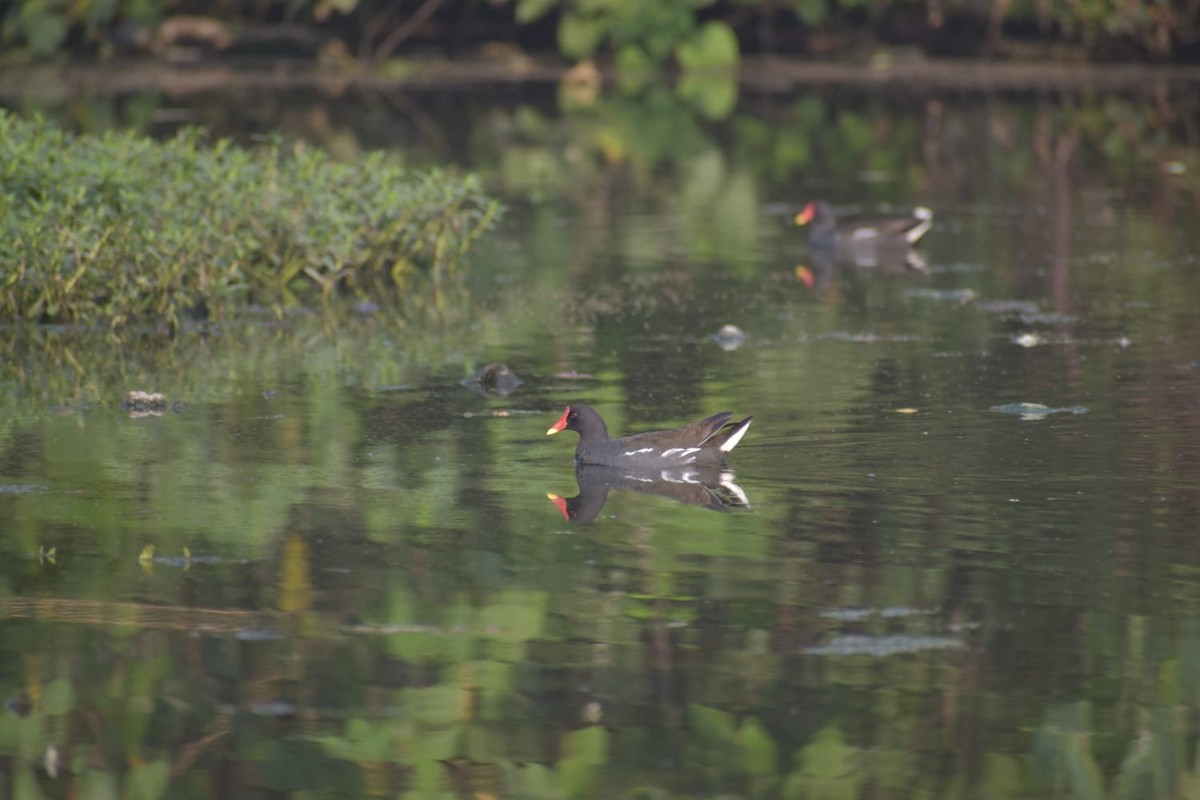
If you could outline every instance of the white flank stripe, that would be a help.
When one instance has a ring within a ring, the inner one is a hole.
[[[748,430],[750,426],[749,421],[746,424],[732,434],[729,439],[724,442],[719,448],[721,452],[728,453],[736,446]]]
[[[625,451],[624,454],[626,456],[631,456],[644,453],[653,452],[654,448],[649,447],[636,450],[629,451]]]
[[[680,458],[688,456],[694,453],[699,452],[700,448],[694,447],[688,448],[671,448],[664,451],[661,455],[662,458],[673,458],[677,453]]]

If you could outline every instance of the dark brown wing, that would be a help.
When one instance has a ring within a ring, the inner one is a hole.
[[[846,221],[844,225],[840,226],[842,235],[851,238],[858,236],[874,236],[883,239],[902,239],[913,245],[922,238],[932,224],[932,212],[923,207],[918,207],[909,215],[881,217],[870,219],[858,218]]]
[[[662,450],[674,448],[702,447],[726,425],[732,416],[732,412],[720,412],[700,421],[678,428],[661,431],[654,431],[629,435],[621,439],[623,446],[638,447],[652,447]]]

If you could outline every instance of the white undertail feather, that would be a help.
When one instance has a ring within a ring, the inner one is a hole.
[[[913,217],[921,221],[919,224],[907,230],[905,236],[906,240],[911,244],[915,244],[929,229],[932,225],[933,219],[933,214],[931,210],[925,207],[917,206],[913,211]]]
[[[731,452],[748,430],[750,426],[750,420],[747,420],[741,427],[735,430],[725,442],[720,445],[719,450],[724,453]]]

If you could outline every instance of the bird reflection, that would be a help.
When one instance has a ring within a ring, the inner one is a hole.
[[[567,520],[574,522],[591,522],[598,516],[607,501],[609,492],[615,489],[628,490],[665,497],[684,504],[701,506],[714,511],[727,511],[733,508],[750,508],[750,503],[744,491],[734,482],[732,472],[719,468],[682,468],[666,470],[643,470],[582,464],[576,464],[576,477],[580,493],[568,499],[555,494],[547,495]]]
[[[820,247],[810,247],[808,264],[798,265],[795,269],[796,277],[811,291],[819,293],[832,284],[839,266],[846,266],[865,269],[869,268],[882,275],[928,274],[927,262],[921,252],[907,245],[897,245],[865,251],[845,251]]]

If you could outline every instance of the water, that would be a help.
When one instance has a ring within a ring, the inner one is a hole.
[[[266,797],[288,792],[315,796],[678,797],[1174,797],[1193,786],[1200,686],[1200,552],[1194,541],[1200,482],[1196,400],[1200,376],[1194,143],[1168,123],[1159,144],[1092,124],[1137,104],[1114,96],[1069,115],[1030,98],[929,97],[907,109],[873,96],[812,94],[709,125],[683,113],[672,151],[654,129],[602,157],[590,137],[633,116],[624,106],[537,126],[538,106],[483,106],[475,144],[454,153],[514,200],[503,227],[485,242],[467,290],[451,298],[441,322],[340,310],[283,322],[234,321],[167,340],[149,333],[6,329],[0,378],[7,421],[0,431],[1,752],[13,796]],[[593,403],[616,433],[677,425],[726,408],[756,420],[728,464],[745,503],[723,487],[603,485],[584,522],[565,519],[552,499],[577,495],[572,435],[544,436],[566,403]],[[850,205],[927,203],[938,213],[918,270],[820,265],[788,218],[811,195]],[[523,382],[505,396],[480,396],[459,382],[492,362],[504,362]],[[119,407],[129,389],[164,392],[170,406],[142,415]],[[728,323],[747,334],[727,351],[715,336]],[[648,121],[678,113],[650,103]]]

